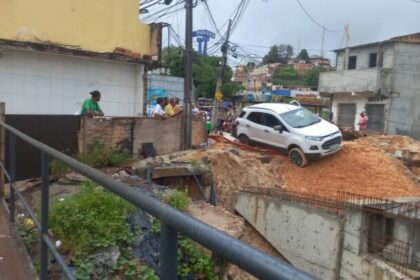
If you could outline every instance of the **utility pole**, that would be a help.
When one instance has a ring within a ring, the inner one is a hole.
[[[192,108],[191,104],[192,88],[192,73],[193,51],[192,37],[193,21],[193,0],[185,0],[186,18],[185,45],[185,66],[184,89],[184,114],[183,121],[184,119],[183,128],[182,147],[185,151],[192,148]]]
[[[221,91],[221,87],[224,73],[224,69],[226,65],[229,46],[228,47],[231,30],[232,21],[230,18],[229,22],[225,41],[222,46],[222,64],[220,70],[219,75],[216,86],[216,91],[214,99],[212,115],[212,126],[216,128],[217,122],[219,102],[217,96],[220,91]]]
[[[324,55],[324,51],[325,39],[325,34],[326,30],[325,27],[322,27],[322,35],[321,50],[321,56],[323,59]]]
[[[345,31],[345,49],[344,62],[344,66],[343,70],[346,70],[347,68],[349,57],[349,50],[348,46],[350,38],[349,29],[349,25],[347,22],[344,27]],[[338,61],[337,62],[338,64]]]

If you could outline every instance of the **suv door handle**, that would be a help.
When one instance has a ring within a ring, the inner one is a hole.
[[[247,127],[251,127],[248,123],[246,126]]]
[[[264,132],[269,133],[269,130],[265,129]]]

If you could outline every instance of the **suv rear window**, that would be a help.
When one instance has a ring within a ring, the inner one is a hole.
[[[247,113],[244,111],[242,111],[239,116],[239,118],[241,118]]]

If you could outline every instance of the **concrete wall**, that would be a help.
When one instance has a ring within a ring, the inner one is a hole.
[[[87,1],[83,0],[40,0],[36,1],[16,0],[1,0],[0,5],[0,38],[23,41],[52,43],[99,52],[113,52],[115,48],[120,47],[144,55],[151,55],[151,33],[150,26],[141,22],[139,18],[139,0],[133,0],[91,0]]]
[[[358,70],[351,70],[339,71],[325,72],[320,74],[319,82],[319,86],[318,90],[322,93],[353,93],[351,92],[360,93],[376,93],[378,86],[378,68],[368,68],[370,69]]]
[[[125,148],[132,152],[134,156],[138,156],[142,155],[142,143],[152,142],[158,155],[172,153],[181,149],[182,119],[182,115],[176,117],[167,119],[141,118],[84,118],[82,121],[79,136],[79,152],[87,152],[90,145],[96,140],[109,146],[117,148]],[[192,141],[193,147],[201,144],[207,141],[207,135],[204,118],[193,118],[192,129],[193,138]]]
[[[107,116],[136,116],[142,114],[144,94],[143,79],[144,67],[140,65],[90,59],[68,56],[25,51],[9,50],[7,49],[0,53],[0,102],[6,102],[6,114],[51,114],[72,115],[81,109],[82,104],[85,99],[90,98],[89,92],[96,89],[102,92],[100,105]]]
[[[274,199],[267,197],[244,193],[236,193],[234,196],[234,208],[243,217],[259,232],[289,261],[295,266],[303,270],[315,275],[321,279],[336,279],[339,273],[339,267],[341,247],[341,239],[343,227],[342,221],[319,210],[308,208],[284,201]]]
[[[390,113],[388,121],[388,134],[399,134],[408,135],[417,139],[420,139],[420,58],[420,44],[400,43],[395,43],[395,69],[393,91],[394,92],[391,104]]]
[[[379,43],[378,45],[365,47],[361,48],[350,49],[349,56],[357,56],[356,70],[361,70],[369,68],[369,55],[372,53],[378,53],[379,55],[380,49]],[[382,46],[383,55],[383,59],[382,68],[394,68],[394,48],[392,44]],[[338,53],[337,58],[337,71],[348,70],[344,68],[344,62],[345,54],[344,50]],[[348,62],[347,65],[348,67]]]
[[[348,208],[346,211],[343,238],[343,246],[340,270],[340,279],[374,280],[381,279],[393,280],[402,279],[410,279],[388,264],[383,261],[366,254],[367,250],[367,241],[365,237],[366,236],[367,218],[361,210]]]

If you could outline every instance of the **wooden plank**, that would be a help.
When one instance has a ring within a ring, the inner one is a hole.
[[[32,266],[28,255],[25,248],[17,241],[10,235],[9,226],[8,215],[7,211],[4,206],[4,204],[0,202],[0,279],[5,280],[24,280],[39,279],[34,271]]]

